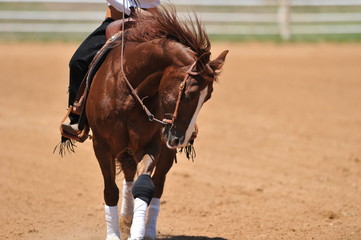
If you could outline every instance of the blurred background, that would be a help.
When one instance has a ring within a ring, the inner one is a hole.
[[[157,229],[158,240],[296,240],[303,239],[330,240],[361,240],[361,0],[171,0],[181,16],[187,16],[189,12],[195,12],[204,23],[212,43],[212,60],[228,48],[229,53],[211,98],[203,107],[197,120],[199,131],[195,144],[197,156],[194,162],[187,160],[183,154],[178,154],[178,163],[174,165],[167,176]],[[74,154],[68,154],[63,158],[52,150],[60,142],[59,123],[66,113],[69,70],[69,61],[82,40],[99,25],[104,18],[107,5],[105,0],[0,0],[0,239],[19,240],[53,239],[58,240],[94,240],[105,239],[106,228],[104,218],[103,180],[90,140],[78,145]],[[122,183],[122,174],[116,179],[119,187]],[[125,232],[122,240],[128,239]]]
[[[194,11],[205,24],[207,30],[213,39],[232,40],[290,40],[295,41],[314,40],[335,40],[339,41],[360,40],[361,30],[361,0],[235,0],[221,1],[217,0],[172,0],[171,3],[176,5],[180,15],[185,15],[181,12]],[[95,29],[103,18],[106,7],[105,1],[98,0],[0,0],[0,39],[45,39],[78,40],[82,39],[90,32]],[[170,3],[166,0],[163,0],[162,3]]]

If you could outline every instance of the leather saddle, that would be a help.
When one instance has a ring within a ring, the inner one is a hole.
[[[89,128],[87,125],[85,110],[85,106],[87,95],[89,91],[93,78],[96,72],[99,68],[103,62],[105,58],[111,49],[120,44],[119,40],[122,36],[123,24],[124,26],[124,30],[134,27],[135,23],[134,19],[130,18],[125,19],[115,20],[107,26],[106,32],[106,36],[107,40],[103,47],[99,50],[93,59],[89,67],[88,71],[81,84],[78,91],[76,99],[73,105],[74,106],[70,106],[67,113],[63,119],[60,124],[60,129],[61,135],[67,138],[73,139],[77,141],[82,142],[86,140],[88,136]],[[80,115],[79,124],[79,131],[80,131],[78,135],[73,135],[65,132],[61,125],[63,124],[68,117],[70,113]]]

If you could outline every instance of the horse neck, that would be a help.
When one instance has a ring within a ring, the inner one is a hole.
[[[163,73],[159,71],[152,74],[151,74],[142,81],[136,88],[136,90],[140,95],[148,97],[154,96],[157,93],[159,84],[163,74]]]
[[[130,69],[130,73],[126,73],[133,86],[135,87],[137,92],[144,96],[153,96],[157,91],[162,77],[167,68],[171,67],[178,68],[189,65],[194,62],[194,54],[190,49],[179,43],[169,42],[167,44],[163,44],[158,40],[148,42],[129,45],[129,49],[136,48],[137,51],[144,52],[139,59],[134,52],[130,51],[128,53],[129,58],[134,61],[127,61],[129,65],[125,65],[125,69]]]

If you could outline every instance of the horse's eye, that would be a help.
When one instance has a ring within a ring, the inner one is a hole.
[[[194,92],[189,92],[185,93],[185,99],[189,102],[193,100],[191,99],[194,99],[196,95],[196,93]]]
[[[197,95],[197,94],[199,91],[199,87],[198,85],[195,85],[191,86],[187,89],[185,93],[185,97],[187,101],[192,101],[192,99],[194,99]]]

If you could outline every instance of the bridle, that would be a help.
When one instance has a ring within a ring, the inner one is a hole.
[[[189,77],[192,76],[200,75],[201,72],[197,72],[193,71],[194,66],[196,65],[197,61],[195,61],[189,68],[186,72],[186,74],[183,80],[179,86],[179,91],[177,100],[174,112],[173,113],[171,119],[163,119],[162,121],[168,124],[169,124],[173,125],[175,121],[177,118],[179,110],[179,106],[181,101],[182,95],[184,94],[186,85],[186,82]]]
[[[189,68],[186,72],[186,74],[184,78],[179,87],[179,91],[178,98],[176,104],[175,110],[173,114],[171,119],[163,119],[163,122],[165,122],[169,124],[174,124],[175,121],[178,115],[179,107],[181,101],[182,95],[183,95],[185,91],[186,83],[187,79],[191,76],[198,76],[204,73],[207,69],[208,65],[203,66],[202,70],[198,71],[195,71],[193,70],[196,65],[198,61],[196,60]],[[204,53],[197,59],[202,59],[203,56],[211,53],[207,52],[205,53]]]
[[[204,72],[205,68],[204,68],[200,71],[197,72],[192,70],[197,65],[197,60],[192,64],[186,72],[186,74],[183,80],[179,86],[179,92],[174,112],[172,115],[171,119],[164,118],[163,120],[157,119],[144,104],[142,99],[139,96],[129,81],[124,71],[124,38],[125,37],[121,36],[121,71],[123,76],[126,83],[130,89],[133,95],[137,100],[147,115],[149,121],[154,121],[164,125],[168,125],[169,124],[173,125],[175,121],[177,118],[180,104],[182,96],[184,93],[187,79],[191,76],[195,76],[200,75]],[[123,35],[125,28],[125,23],[123,20],[122,27],[122,31],[121,35]],[[124,0],[123,1],[123,8],[124,6],[123,15],[123,19],[125,19],[125,7]],[[210,53],[206,53],[204,54],[208,54]]]
[[[189,68],[186,72],[186,74],[183,80],[180,84],[179,87],[179,91],[176,104],[175,109],[170,119],[165,118],[162,120],[156,118],[144,104],[143,101],[133,87],[127,78],[124,71],[123,64],[123,56],[122,54],[121,59],[122,68],[121,68],[125,81],[130,89],[133,95],[137,100],[140,104],[147,115],[149,121],[153,121],[166,125],[170,124],[173,125],[178,116],[179,108],[182,97],[185,91],[186,83],[187,79],[191,76],[195,76],[199,75],[204,71],[198,71],[200,72],[193,71],[193,69],[198,61],[195,61]],[[124,45],[122,45],[122,48],[124,48]]]

